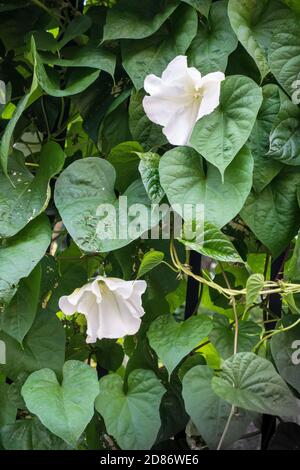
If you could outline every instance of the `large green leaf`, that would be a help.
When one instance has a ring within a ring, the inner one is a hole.
[[[142,39],[155,33],[164,22],[172,13],[176,8],[178,4],[177,0],[158,1],[148,0],[141,2],[138,0],[120,0],[113,8],[108,11],[106,22],[104,29],[104,40],[119,39],[123,38],[130,39]]]
[[[221,376],[215,376],[212,380],[212,388],[217,395],[231,403],[232,405],[261,413],[267,413],[272,415],[287,416],[292,416],[297,413],[298,407],[295,399],[288,387],[275,369],[271,362],[250,352],[240,352],[223,362]]]
[[[213,318],[213,328],[209,336],[211,341],[223,359],[226,359],[232,355],[234,351],[234,342],[235,328],[233,322],[231,322],[223,315],[215,314]],[[251,351],[260,339],[261,329],[254,321],[244,321],[240,320],[238,325],[239,329],[238,338],[238,352]]]
[[[36,316],[32,326],[26,335],[21,345],[13,338],[0,330],[0,340],[4,341],[6,348],[6,364],[0,365],[0,372],[4,373],[14,381],[22,371],[33,372],[44,367],[50,367],[59,374],[64,363],[65,349],[65,331],[61,322],[57,319],[55,315],[46,310],[42,309]]]
[[[61,89],[60,84],[60,74],[52,67],[45,67],[42,60],[37,51],[34,39],[32,37],[32,51],[34,63],[34,69],[38,83],[43,90],[50,96],[61,97],[70,96],[82,92],[89,86],[99,77],[100,71],[89,67],[84,68],[80,67],[70,71],[66,85],[64,89]]]
[[[129,110],[129,125],[132,136],[136,140],[143,146],[145,150],[155,149],[168,142],[162,131],[162,127],[150,121],[145,113],[142,102],[144,95],[142,92],[133,91],[130,99]]]
[[[202,75],[212,72],[219,71],[225,72],[229,54],[236,49],[238,42],[230,24],[227,13],[228,0],[222,0],[212,4],[210,11],[209,21],[208,25],[200,22],[198,27],[198,31],[188,51],[189,63],[199,69]]]
[[[263,101],[248,142],[254,161],[253,186],[256,192],[262,191],[280,171],[282,167],[281,163],[276,161],[268,156],[267,153],[269,149],[269,136],[274,122],[280,108],[281,96],[280,89],[277,85],[269,84],[262,87],[263,97]]]
[[[203,235],[203,242],[198,242],[195,240],[191,240],[179,239],[183,244],[191,249],[200,253],[206,256],[219,261],[230,262],[236,262],[243,263],[243,261],[239,254],[227,236],[220,231],[217,227],[212,224],[208,222],[204,222]]]
[[[209,317],[202,315],[193,316],[183,322],[177,322],[172,315],[161,315],[152,322],[148,331],[147,335],[151,346],[155,351],[167,369],[170,374],[183,358],[191,352],[195,348],[207,337],[210,332],[212,327],[212,323]]]
[[[165,25],[154,35],[141,41],[129,40],[123,40],[121,45],[123,61],[123,66],[133,82],[137,91],[143,87],[144,80],[147,75],[152,73],[157,75],[161,74],[171,60],[178,55],[185,54],[197,32],[197,14],[195,10],[186,5],[182,4],[174,13],[171,17],[169,25]]]
[[[220,106],[212,113],[200,119],[195,126],[190,139],[190,145],[196,150],[209,162],[218,168],[222,175],[227,167],[244,145],[249,137],[255,122],[259,108],[262,102],[262,94],[261,90],[252,80],[245,76],[230,76],[222,82],[221,87]]]
[[[262,79],[269,73],[269,65],[267,59],[267,52],[274,31],[280,31],[284,24],[293,18],[291,11],[278,0],[229,0],[228,11],[231,24],[239,40],[254,60],[260,71]]]
[[[29,419],[21,419],[12,424],[6,425],[0,428],[0,438],[5,450],[52,450],[67,450],[71,448],[63,441],[48,431],[40,422],[37,417]]]
[[[282,104],[270,136],[270,146],[268,155],[272,158],[286,164],[297,166],[300,164],[300,150],[299,146],[300,138],[300,110],[297,105],[286,99]]]
[[[0,328],[6,333],[21,343],[33,323],[37,310],[39,299],[41,276],[41,267],[38,265],[27,278],[21,279],[18,289],[8,306],[5,307],[0,317]]]
[[[300,184],[300,171],[295,168],[286,167],[261,193],[257,194],[251,192],[241,212],[241,216],[248,225],[260,242],[264,244],[271,252],[274,256],[278,256],[287,246],[299,229],[300,221],[300,211],[297,199],[297,188]]]
[[[103,416],[108,433],[112,435],[123,450],[143,450],[150,449],[154,443],[161,424],[159,409],[162,397],[165,392],[164,388],[153,372],[149,370],[136,369],[129,374],[128,381],[128,386],[126,394],[123,389],[123,380],[118,374],[111,374],[105,377],[100,380],[100,392],[96,400],[95,405],[96,409]]]
[[[0,171],[0,215],[1,219],[0,230],[0,238],[7,238],[13,236],[28,224],[28,222],[37,217],[47,206],[51,195],[50,191],[49,182],[52,177],[62,169],[64,162],[64,153],[59,145],[53,141],[44,145],[41,152],[39,167],[35,177],[28,171],[25,165],[23,156],[19,154],[14,158],[10,158],[8,169],[9,181],[4,174]]]
[[[51,240],[51,230],[48,218],[43,214],[31,222],[18,234],[3,242],[0,248],[0,298],[2,302],[8,302],[16,290],[17,285],[21,278],[27,277],[46,252]]]
[[[271,350],[274,361],[279,373],[285,381],[289,383],[292,387],[300,393],[300,363],[299,359],[300,341],[299,342],[300,334],[300,325],[298,324],[289,330],[273,335],[271,342]],[[278,326],[288,327],[300,318],[298,315],[288,315],[283,318],[283,320],[278,323]]]
[[[54,434],[58,436],[71,445],[75,447],[80,436],[92,418],[94,411],[94,401],[99,392],[96,370],[85,364],[78,361],[67,361],[63,367],[63,378],[61,386],[54,372],[48,368],[43,369],[32,373],[26,381],[22,388],[22,394],[28,409],[39,417],[40,421]]]
[[[207,365],[199,365],[191,369],[185,374],[182,382],[183,386],[182,394],[185,402],[185,407],[193,422],[210,449],[216,449],[221,438],[231,410],[230,404],[215,394],[212,388],[211,383],[213,376],[213,371]],[[240,409],[234,414],[224,440],[222,448],[225,448],[240,438],[246,431],[253,417],[249,412]]]
[[[88,252],[104,252],[119,248],[128,244],[135,238],[140,237],[139,233],[130,233],[131,224],[136,225],[136,214],[128,215],[126,208],[120,211],[114,189],[116,174],[113,166],[104,159],[90,157],[73,162],[58,178],[55,190],[55,202],[65,225],[68,231],[81,249]],[[143,204],[148,209],[147,220],[141,220],[144,231],[157,222],[155,218],[150,217],[150,201],[140,180],[136,180],[122,195],[127,197],[127,205],[128,209],[136,203]],[[108,228],[107,237],[100,233],[98,223]],[[106,215],[108,206],[111,211]]]
[[[215,225],[216,227],[221,228],[237,215],[243,206],[246,199],[251,189],[252,182],[253,160],[249,151],[245,146],[228,167],[225,172],[223,184],[220,173],[217,168],[212,165],[208,164],[206,176],[203,170],[201,157],[197,152],[190,148],[186,147],[178,147],[165,153],[161,159],[159,167],[160,179],[161,184],[168,198],[171,205],[196,204],[204,204],[204,212],[205,220]]]
[[[278,28],[274,29],[274,33],[270,47],[269,54],[269,63],[272,72],[278,81],[284,88],[291,97],[299,87],[300,71],[300,30],[299,19],[291,19],[288,23],[284,23]]]

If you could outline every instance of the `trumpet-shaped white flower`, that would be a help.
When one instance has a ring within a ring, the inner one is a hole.
[[[163,132],[171,144],[176,145],[187,145],[196,122],[204,116],[210,114],[219,105],[221,80],[222,81],[226,78],[222,72],[210,73],[202,77],[200,72],[196,68],[187,66],[187,56],[178,56],[171,61],[163,73],[161,78],[151,74],[146,77],[144,83],[145,91],[151,96],[144,96],[143,105],[146,114],[151,121],[164,127]]]
[[[125,281],[121,279],[98,276],[93,282],[89,283],[78,289],[68,296],[61,297],[59,301],[59,306],[62,312],[66,315],[71,315],[77,312],[85,315],[87,322],[87,343],[93,343],[102,338],[113,339],[120,338],[126,335],[133,335],[138,331],[141,323],[141,318],[145,313],[142,305],[141,296],[145,291],[147,286],[146,282],[142,280],[132,281]]]

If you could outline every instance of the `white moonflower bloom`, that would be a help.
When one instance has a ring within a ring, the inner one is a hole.
[[[196,122],[204,116],[210,114],[219,104],[221,83],[225,78],[224,73],[217,71],[206,75],[202,77],[200,72],[196,68],[187,66],[187,57],[180,55],[171,61],[162,74],[161,78],[151,74],[146,77],[144,83],[144,89],[151,96],[145,96],[143,100],[143,106],[146,114],[151,121],[164,127],[163,132],[171,144],[176,145],[187,145]]]
[[[141,280],[131,281],[126,281],[116,278],[99,276],[92,282],[87,284],[82,287],[77,289],[70,295],[61,297],[59,301],[59,306],[62,312],[66,315],[71,315],[77,312],[85,315],[87,322],[87,343],[94,343],[101,338],[114,339],[134,334],[139,330],[141,322],[141,317],[145,314],[142,304],[141,296],[145,292],[147,285],[146,281]]]

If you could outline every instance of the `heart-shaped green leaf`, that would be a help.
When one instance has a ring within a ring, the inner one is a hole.
[[[258,111],[262,102],[262,92],[255,82],[247,77],[238,75],[228,77],[222,82],[221,87],[220,105],[215,111],[207,116],[205,116],[196,123],[190,141],[190,145],[196,150],[209,162],[218,168],[223,178],[225,170],[246,142],[250,135],[256,119]]]
[[[89,366],[78,361],[68,361],[64,364],[63,371],[63,379],[60,385],[54,372],[49,369],[42,369],[30,375],[22,388],[22,395],[29,410],[38,416],[41,422],[54,434],[58,436],[74,447],[75,447],[80,436],[93,416],[94,410],[94,401],[99,392],[99,389],[96,371]]]
[[[76,161],[63,171],[57,181],[55,189],[55,202],[66,227],[78,246],[83,250],[89,252],[103,252],[117,249],[128,244],[135,238],[140,236],[139,230],[135,233],[129,231],[132,222],[137,218],[135,209],[134,214],[128,215],[130,208],[136,203],[143,204],[148,211],[147,215],[141,222],[144,231],[156,224],[157,221],[150,217],[150,201],[140,180],[134,181],[122,195],[127,197],[127,207],[120,211],[114,189],[116,174],[114,167],[104,159],[90,157]],[[112,232],[105,234],[106,238],[98,234],[98,226],[100,222],[102,230],[107,224]],[[108,205],[110,210],[106,213]],[[124,236],[120,235],[122,229]],[[126,234],[126,223],[128,230]],[[98,216],[99,207],[101,210]]]
[[[150,449],[156,439],[161,423],[159,411],[162,396],[165,392],[164,388],[153,372],[149,370],[136,369],[129,374],[127,392],[125,393],[123,387],[123,379],[117,374],[110,374],[104,377],[100,381],[100,392],[95,403],[95,407],[104,419],[108,433],[112,435],[122,449],[127,450]]]
[[[252,353],[242,352],[235,355],[223,362],[221,376],[215,376],[212,380],[212,388],[216,394],[233,405],[245,409],[267,414],[283,416],[292,416],[300,412],[295,398],[284,381],[276,371],[272,363],[269,361]]]
[[[213,376],[213,370],[205,365],[199,365],[191,369],[185,374],[182,382],[183,388],[182,392],[186,409],[201,435],[211,450],[217,448],[221,438],[231,410],[231,405],[214,393],[211,383]],[[252,414],[244,410],[240,410],[233,417],[227,433],[223,442],[224,449],[240,438],[240,436],[246,432],[248,426],[253,418]]]
[[[150,344],[168,370],[170,375],[174,369],[185,356],[195,348],[207,337],[211,330],[212,326],[212,322],[210,318],[202,314],[194,316],[183,322],[176,322],[173,316],[169,315],[162,315],[152,322],[147,334]]]
[[[220,174],[217,168],[212,165],[208,164],[206,176],[203,170],[201,156],[193,149],[186,147],[177,147],[165,153],[161,159],[159,167],[160,179],[161,184],[168,198],[171,205],[196,204],[203,204],[205,220],[213,224],[218,228],[223,227],[238,214],[251,190],[252,182],[253,160],[248,149],[245,146],[226,169],[223,182]]]

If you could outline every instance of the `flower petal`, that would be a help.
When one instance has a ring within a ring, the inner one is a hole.
[[[95,299],[98,304],[102,301],[102,296],[98,278],[96,278],[91,284],[91,290],[95,296]],[[101,277],[102,279],[102,276]]]
[[[59,307],[62,312],[66,315],[73,315],[77,310],[77,305],[75,305],[69,301],[69,296],[61,296],[59,300]]]
[[[153,74],[151,74],[147,76],[146,77],[144,81],[144,88],[146,92],[147,93],[151,95],[160,92],[162,85],[162,79]]]
[[[123,337],[129,334],[133,334],[137,332],[141,324],[141,320],[133,316],[129,310],[123,298],[111,292],[106,294],[103,296],[103,300],[99,308],[101,313],[100,316],[100,326],[98,332],[98,339],[107,338],[114,339]]]
[[[209,114],[215,110],[219,106],[220,98],[221,81],[223,81],[225,77],[222,72],[216,72],[205,75],[202,80],[203,96],[199,109],[197,120],[204,116]]]
[[[77,310],[77,307],[80,300],[82,296],[87,289],[89,289],[89,284],[87,284],[80,288],[75,289],[70,295],[66,296],[62,296],[59,300],[59,307],[62,312],[66,315],[70,315],[74,314]]]
[[[180,56],[175,57],[168,65],[162,74],[162,80],[168,84],[169,84],[176,80],[180,79],[186,75],[187,71],[187,57],[182,55],[178,55]]]
[[[195,100],[189,105],[183,107],[174,114],[168,124],[163,128],[163,132],[166,137],[171,144],[180,146],[187,145],[191,134],[195,124],[197,118],[199,106],[199,102]]]
[[[105,282],[106,285],[110,291],[117,291],[118,295],[122,296],[124,299],[129,298],[132,294],[134,290],[135,290],[141,293],[140,295],[144,293],[146,289],[147,285],[146,281],[141,280],[133,281],[125,281],[121,279],[109,277],[100,279]]]
[[[94,306],[97,306],[96,297],[93,292],[89,291],[85,291],[81,298],[80,299],[77,305],[77,312],[85,315],[89,315],[89,313],[93,310]]]
[[[86,342],[89,343],[95,343],[97,340],[99,327],[100,325],[100,315],[99,306],[95,301],[94,303],[91,307],[88,313],[88,315],[86,315],[87,323],[87,337]]]
[[[193,83],[194,87],[197,88],[201,87],[202,83],[202,77],[200,72],[194,67],[188,67],[187,70],[187,74]]]
[[[162,126],[166,126],[170,121],[175,114],[183,107],[184,101],[177,92],[177,96],[174,99],[167,96],[145,96],[143,100],[143,107],[146,114],[149,119],[153,122]]]

